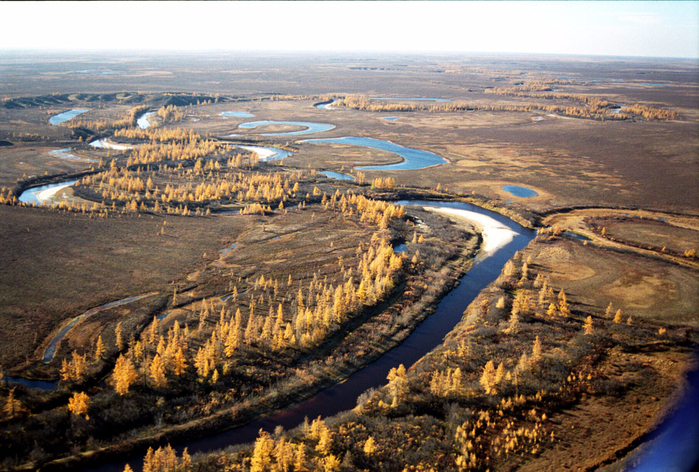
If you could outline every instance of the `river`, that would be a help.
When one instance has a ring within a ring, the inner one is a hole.
[[[499,228],[503,228],[512,233],[512,238],[495,237],[500,242],[485,241],[494,246],[489,254],[476,260],[471,270],[462,277],[458,286],[441,300],[435,312],[420,324],[405,341],[364,368],[354,373],[344,382],[337,384],[286,410],[252,422],[247,425],[205,438],[176,445],[179,452],[186,447],[189,453],[214,451],[232,445],[252,442],[256,439],[261,428],[271,432],[278,424],[288,430],[301,424],[305,418],[327,417],[355,407],[359,396],[368,389],[384,385],[390,369],[399,365],[411,366],[423,356],[442,343],[443,339],[462,318],[463,312],[484,287],[497,278],[505,264],[518,251],[525,247],[535,237],[535,232],[525,228],[501,215],[470,204],[453,202],[402,201],[397,203],[406,205],[427,206],[436,209],[460,210],[487,217],[473,223],[487,230],[489,225]],[[143,454],[129,458],[124,458],[98,467],[83,469],[95,472],[122,472],[127,462],[136,472],[142,468]]]

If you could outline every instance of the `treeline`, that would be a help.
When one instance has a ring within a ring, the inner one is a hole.
[[[156,114],[162,119],[163,123],[168,123],[181,121],[186,117],[187,113],[186,111],[181,109],[174,105],[167,105],[169,106],[164,106],[159,109]]]
[[[630,106],[623,106],[620,113],[614,113],[611,108],[613,104],[601,98],[586,95],[555,92],[545,93],[531,93],[533,92],[546,91],[550,89],[545,83],[536,82],[527,82],[520,86],[516,87],[486,89],[485,93],[510,96],[535,98],[549,100],[569,100],[584,103],[587,107],[590,115],[601,115],[607,118],[615,118],[609,115],[616,115],[620,118],[629,118],[634,115],[643,117],[648,120],[663,120],[678,119],[679,113],[674,111],[666,110],[639,104]]]
[[[622,107],[621,111],[617,113],[609,102],[598,98],[581,95],[559,94],[558,93],[533,95],[528,92],[517,92],[516,96],[543,98],[554,98],[576,100],[585,103],[586,107],[555,105],[545,105],[537,103],[517,104],[508,105],[504,104],[489,104],[454,102],[429,105],[413,103],[390,103],[373,100],[365,96],[348,96],[335,102],[335,106],[374,112],[410,112],[414,111],[437,112],[487,111],[532,112],[543,112],[560,114],[568,116],[601,120],[623,120],[630,119],[637,115],[649,119],[663,120],[679,118],[678,112],[649,107],[644,105],[638,105],[631,107]],[[490,93],[508,95],[510,90],[517,89],[493,89]]]

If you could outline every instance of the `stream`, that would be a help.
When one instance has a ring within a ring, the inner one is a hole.
[[[305,418],[327,417],[355,407],[359,396],[367,390],[385,385],[389,370],[401,364],[410,366],[443,342],[444,338],[462,318],[464,311],[482,289],[498,277],[505,263],[534,238],[535,232],[526,228],[499,214],[470,204],[454,202],[403,201],[397,203],[405,205],[427,206],[433,209],[449,209],[455,217],[469,218],[471,213],[480,215],[479,221],[473,223],[484,229],[484,244],[490,246],[490,252],[478,256],[471,270],[461,277],[457,286],[440,301],[435,312],[420,324],[406,340],[345,380],[285,410],[234,429],[205,438],[175,445],[179,454],[186,447],[189,453],[206,452],[224,448],[233,445],[253,442],[258,436],[259,430],[273,431],[278,424],[289,430],[301,424]],[[83,470],[99,472],[122,472],[127,462],[135,472],[142,469],[143,453]],[[497,236],[486,236],[486,231],[494,229],[509,233],[508,237]],[[458,211],[466,212],[459,215]]]

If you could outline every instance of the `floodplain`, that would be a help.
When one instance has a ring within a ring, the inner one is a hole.
[[[508,55],[344,55],[293,56],[214,54],[151,57],[139,54],[42,56],[1,53],[0,140],[0,388],[0,470],[101,470],[148,469],[167,462],[184,470],[538,470],[626,468],[643,456],[688,386],[686,375],[697,368],[699,285],[699,161],[699,86],[695,61]],[[410,363],[402,345],[418,346]],[[422,163],[410,159],[428,155],[441,159]],[[49,382],[47,390],[32,388],[34,380]],[[323,418],[310,416],[321,403]],[[426,329],[428,320],[445,331]]]

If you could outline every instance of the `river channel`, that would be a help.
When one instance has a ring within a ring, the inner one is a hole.
[[[299,426],[305,418],[328,417],[355,407],[359,396],[367,390],[384,385],[389,371],[400,364],[411,366],[423,356],[442,343],[444,338],[462,318],[463,312],[483,288],[497,278],[506,262],[519,250],[523,249],[535,236],[535,232],[523,227],[504,216],[467,203],[422,201],[403,201],[399,204],[448,209],[454,213],[458,210],[463,211],[462,217],[468,218],[471,213],[486,217],[473,222],[485,231],[489,225],[505,228],[512,233],[511,238],[496,237],[496,241],[484,241],[493,248],[488,254],[479,256],[471,269],[460,280],[458,285],[441,300],[435,312],[419,325],[405,341],[347,379],[286,410],[252,422],[245,426],[227,431],[213,436],[176,445],[179,453],[186,447],[189,453],[214,451],[232,445],[252,442],[257,438],[259,430],[273,431],[276,426],[281,425],[287,430]],[[99,472],[122,472],[127,462],[136,472],[142,468],[143,454],[83,470]]]

